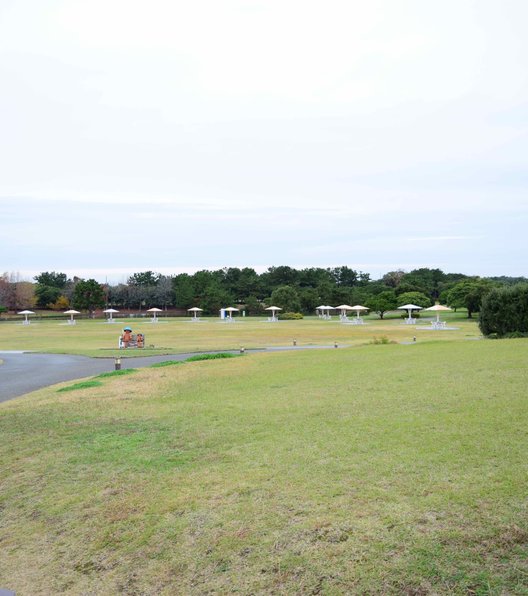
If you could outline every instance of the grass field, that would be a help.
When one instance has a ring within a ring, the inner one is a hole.
[[[332,345],[336,341],[341,345],[356,345],[368,343],[375,337],[385,336],[395,342],[411,341],[414,335],[419,340],[454,340],[480,337],[480,332],[475,321],[465,318],[465,313],[450,313],[448,317],[441,317],[459,329],[442,331],[422,330],[401,323],[401,318],[380,319],[368,316],[366,325],[343,325],[336,320],[327,321],[312,317],[299,321],[282,321],[278,323],[268,323],[262,318],[246,318],[230,324],[220,322],[218,318],[206,319],[201,323],[190,323],[188,319],[163,319],[159,324],[153,324],[148,321],[132,320],[131,325],[135,332],[144,332],[146,339],[146,350],[127,350],[126,355],[131,357],[152,354],[232,349],[291,345],[295,338],[298,345]],[[117,346],[122,327],[131,322],[110,324],[99,321],[84,320],[73,326],[55,321],[42,320],[26,325],[4,322],[0,324],[2,341],[0,349],[29,350],[53,353],[73,353],[99,357],[118,355]],[[424,320],[419,326],[430,327],[429,320]]]
[[[145,369],[124,375],[108,375],[76,388],[70,382],[0,405],[0,585],[24,594],[500,594],[528,594],[528,435],[527,374],[528,340],[461,341],[471,334],[470,327],[458,331],[460,341],[446,341],[447,332],[436,334],[441,341],[421,341],[413,345],[355,345],[370,338],[351,336],[351,349],[259,354]],[[192,327],[196,349],[206,347],[206,333]],[[321,321],[309,322],[306,341],[322,341],[314,330]],[[287,326],[264,330],[254,342],[264,342]],[[174,346],[190,348],[191,340],[175,339]]]

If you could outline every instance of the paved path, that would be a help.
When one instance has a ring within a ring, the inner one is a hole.
[[[0,378],[0,402],[6,401],[47,386],[66,381],[87,377],[114,370],[115,366],[114,358],[93,358],[75,355],[51,354],[23,352],[0,352]],[[184,360],[197,353],[184,353],[161,356],[126,358],[121,358],[121,369],[146,367],[158,362],[173,360]],[[294,350],[313,348],[328,348],[331,346],[292,346],[257,350],[247,350],[247,352]]]

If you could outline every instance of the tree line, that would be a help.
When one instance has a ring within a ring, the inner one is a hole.
[[[196,306],[204,309],[205,314],[217,315],[220,308],[230,305],[241,305],[249,315],[263,313],[266,306],[275,305],[288,312],[312,313],[319,305],[362,304],[381,317],[405,303],[411,303],[425,308],[439,301],[454,308],[466,308],[470,318],[480,310],[483,299],[493,290],[528,283],[528,279],[523,277],[481,277],[455,273],[444,273],[441,269],[421,268],[406,272],[402,270],[389,271],[380,280],[372,280],[370,274],[344,266],[329,268],[316,267],[297,269],[287,266],[275,266],[260,274],[251,268],[225,268],[217,270],[202,270],[192,274],[183,273],[167,276],[152,271],[136,272],[124,283],[114,285],[102,284],[93,279],[69,278],[66,274],[58,272],[42,272],[30,282],[20,280],[18,276],[6,273],[0,277],[0,309],[13,311],[34,307],[59,311],[71,308],[92,312],[104,307],[142,311],[154,306],[164,309],[186,309]]]

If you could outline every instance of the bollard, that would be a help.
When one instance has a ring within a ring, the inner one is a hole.
[[[115,360],[115,370],[121,370],[121,359],[120,357],[116,357]]]
[[[293,346],[296,346],[297,344],[297,343],[296,339],[293,339]]]
[[[244,354],[245,352],[245,348],[241,346],[240,349],[240,354]]]
[[[334,342],[334,348],[338,348],[338,343],[336,342]]]
[[[413,336],[413,342],[416,342],[416,336]]]

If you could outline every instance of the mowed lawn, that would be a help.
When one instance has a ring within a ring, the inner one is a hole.
[[[0,587],[15,589],[18,595],[52,594],[528,594],[528,341],[521,340],[433,342],[410,345],[365,345],[348,349],[259,354],[140,370],[132,374],[101,379],[101,386],[58,392],[56,386],[0,405]]]
[[[144,350],[130,350],[125,353],[129,357],[156,354],[210,350],[237,350],[242,346],[247,349],[291,345],[295,339],[298,345],[333,345],[336,340],[341,345],[355,345],[367,343],[375,337],[385,336],[392,341],[411,341],[414,335],[419,341],[432,339],[446,341],[479,337],[480,333],[475,320],[467,320],[465,313],[450,313],[442,319],[457,329],[442,331],[430,330],[430,318],[422,320],[418,326],[426,329],[417,329],[413,326],[402,324],[401,318],[389,318],[381,321],[375,316],[368,317],[365,325],[341,324],[336,316],[329,322],[312,316],[299,321],[281,321],[277,323],[268,323],[265,318],[237,317],[236,322],[228,324],[216,318],[206,318],[202,323],[191,323],[188,318],[167,318],[154,325],[147,319],[131,319],[124,322],[109,324],[99,320],[80,320],[75,326],[54,320],[37,320],[26,326],[11,322],[0,323],[1,339],[0,350],[27,350],[52,353],[72,353],[98,357],[110,357],[118,354],[118,339],[124,325],[130,324],[134,332],[143,332],[146,338]]]

